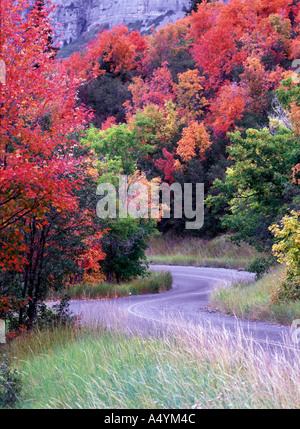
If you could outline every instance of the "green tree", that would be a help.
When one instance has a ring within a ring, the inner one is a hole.
[[[223,227],[235,232],[236,241],[244,240],[254,245],[259,249],[270,249],[273,239],[268,227],[286,214],[300,202],[299,188],[291,183],[293,167],[300,159],[299,143],[291,130],[279,124],[275,131],[271,133],[269,129],[256,130],[252,129],[247,130],[245,139],[239,132],[228,134],[232,144],[228,146],[229,155],[234,164],[227,169],[225,180],[216,179],[212,191],[218,194],[207,198],[207,204],[213,208],[216,215],[226,207],[225,213],[221,216]]]
[[[149,146],[143,143],[135,131],[130,129],[130,127],[126,124],[120,124],[118,125],[114,125],[106,130],[99,130],[93,126],[88,129],[82,140],[83,143],[89,143],[97,155],[100,165],[103,165],[103,168],[107,167],[109,162],[110,168],[114,170],[116,173],[128,175],[132,174],[136,171],[138,160],[148,153]],[[116,163],[115,166],[112,164]]]
[[[154,219],[131,218],[128,214],[127,218],[101,219],[102,228],[109,230],[101,239],[102,248],[106,256],[105,260],[101,264],[101,269],[107,277],[107,281],[126,281],[136,277],[146,275],[147,269],[147,262],[145,252],[148,244],[148,240],[156,233],[156,223]],[[139,159],[146,155],[150,147],[139,138],[139,134],[133,128],[133,130],[126,124],[119,124],[105,130],[100,131],[92,126],[87,130],[81,142],[88,145],[95,151],[98,159],[99,179],[99,183],[112,183],[118,191],[119,175],[126,175],[129,177],[133,177],[137,171],[137,164]],[[116,200],[117,207],[120,201]]]
[[[148,242],[155,232],[155,228],[156,224],[154,220],[138,219],[133,219],[129,218],[123,219],[118,219],[109,221],[105,224],[109,229],[109,233],[104,235],[102,241],[102,248],[106,255],[105,259],[101,265],[102,270],[106,275],[108,281],[127,281],[133,278],[146,275],[148,266],[147,259],[145,253],[148,246]]]

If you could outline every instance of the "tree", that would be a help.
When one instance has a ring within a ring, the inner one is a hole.
[[[192,121],[188,126],[184,128],[182,133],[182,137],[178,143],[178,146],[176,152],[181,158],[185,162],[196,156],[196,155],[202,160],[204,159],[205,151],[211,144],[209,136],[203,124],[196,121]]]
[[[176,99],[178,108],[187,119],[200,119],[204,112],[203,109],[208,103],[206,99],[203,95],[203,86],[204,78],[200,75],[199,70],[195,69],[193,70],[189,70],[183,73],[178,74],[178,84],[176,88]]]
[[[291,184],[292,174],[292,169],[299,158],[298,142],[290,129],[278,127],[277,133],[272,135],[268,129],[258,130],[248,129],[244,139],[239,131],[229,135],[231,144],[227,149],[234,165],[227,169],[225,181],[217,179],[214,183],[213,190],[218,191],[218,195],[207,197],[207,203],[214,208],[216,214],[219,208],[227,207],[227,213],[222,215],[223,226],[234,232],[236,240],[244,240],[260,249],[270,249],[273,241],[268,227],[289,212],[290,208],[299,204],[299,191],[295,185]]]
[[[127,281],[137,277],[146,275],[148,266],[147,258],[145,252],[148,246],[148,242],[154,233],[156,224],[154,220],[136,219],[127,218],[113,221],[108,221],[107,225],[109,232],[103,236],[102,243],[106,258],[101,265],[103,271],[106,275],[108,281],[117,281],[115,282]]]
[[[97,38],[91,42],[83,52],[71,55],[69,59],[65,60],[66,67],[76,73],[77,76],[83,77],[87,80],[98,77],[107,72],[109,72],[116,76],[121,76],[126,80],[127,73],[135,70],[140,71],[143,69],[143,64],[147,51],[147,42],[145,37],[141,36],[139,31],[130,32],[127,27],[123,25],[118,25],[109,30],[105,30],[98,34]]]
[[[135,113],[138,109],[142,109],[148,104],[154,104],[163,107],[166,101],[173,101],[175,98],[174,87],[174,83],[166,62],[164,62],[161,67],[155,70],[150,78],[146,79],[145,81],[140,77],[133,78],[133,82],[128,87],[132,94],[132,101],[127,103],[126,107],[129,115]]]
[[[275,295],[272,299],[280,300],[284,299],[291,300],[300,300],[300,220],[299,222],[300,212],[293,211],[288,215],[284,216],[279,225],[272,225],[270,228],[271,232],[274,234],[276,241],[272,249],[279,262],[285,264],[286,270],[286,275]]]
[[[3,39],[2,54],[7,68],[6,83],[0,85],[0,183],[1,187],[0,206],[1,215],[0,228],[0,282],[3,292],[25,299],[30,298],[27,308],[20,311],[20,324],[25,318],[30,327],[33,324],[38,303],[43,298],[49,285],[62,286],[78,265],[83,273],[82,258],[86,257],[88,246],[94,247],[93,241],[100,233],[99,225],[93,225],[91,209],[86,196],[83,205],[82,195],[84,184],[92,178],[88,153],[80,153],[77,135],[86,125],[91,116],[85,107],[77,105],[77,87],[83,80],[66,71],[63,65],[55,60],[52,52],[49,48],[49,36],[51,29],[48,16],[51,9],[45,7],[41,10],[39,2],[34,4],[24,19],[23,12],[30,5],[22,0],[17,3],[10,0],[4,0],[2,4],[3,22],[2,35]],[[99,260],[104,254],[99,252]]]
[[[167,62],[170,71],[174,80],[176,80],[178,74],[195,67],[195,63],[190,52],[192,44],[192,39],[188,37],[189,22],[187,18],[183,18],[160,28],[153,32],[148,38],[148,54],[145,59],[145,69],[148,75],[150,74],[156,69],[162,66],[164,62]]]
[[[119,216],[112,218],[108,217],[101,220],[102,229],[106,231],[101,240],[102,248],[107,258],[101,262],[101,268],[108,281],[126,281],[136,277],[146,275],[147,267],[147,262],[145,254],[149,239],[155,234],[156,219],[132,218],[129,214],[123,218]],[[99,131],[94,126],[88,129],[82,139],[83,144],[92,148],[97,156],[99,173],[98,183],[113,184],[119,193],[119,178],[121,174],[127,176],[128,184],[134,181],[143,183],[147,188],[149,184],[145,176],[137,172],[137,164],[139,159],[147,154],[149,146],[139,138],[138,131],[126,124],[121,124]],[[120,200],[116,198],[114,202],[116,209],[120,207]],[[129,198],[127,204],[131,203]]]
[[[188,18],[191,25],[190,36],[194,37],[193,50],[193,56],[197,66],[201,68],[208,79],[209,86],[217,89],[224,80],[236,79],[236,75],[243,71],[242,66],[247,57],[254,54],[262,58],[264,64],[268,70],[274,69],[277,65],[282,66],[287,65],[291,53],[290,22],[286,15],[290,1],[283,0],[260,2],[234,0],[225,4],[221,2],[214,2],[210,4],[205,1],[198,6],[198,10]]]
[[[227,82],[226,84],[222,85],[215,98],[210,105],[210,115],[206,119],[207,124],[211,126],[215,135],[223,137],[226,136],[227,131],[232,130],[237,120],[242,118],[246,105],[246,95],[244,89],[236,84]]]

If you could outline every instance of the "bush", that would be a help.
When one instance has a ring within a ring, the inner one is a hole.
[[[15,369],[11,369],[11,364],[9,359],[4,353],[2,360],[0,364],[0,408],[13,408],[18,398],[21,388],[21,373]]]
[[[300,277],[292,277],[287,274],[285,279],[282,282],[279,287],[276,291],[272,296],[272,302],[281,301],[295,301],[300,300]]]
[[[59,326],[65,326],[74,322],[75,322],[75,316],[73,316],[69,308],[70,299],[68,296],[64,296],[57,305],[56,303],[52,308],[47,307],[45,303],[39,304],[39,306],[35,326],[40,329],[44,329],[51,328]]]
[[[247,266],[246,270],[248,271],[256,274],[255,279],[257,280],[263,276],[268,271],[271,266],[275,265],[276,261],[275,257],[271,254],[268,258],[262,257],[258,257],[252,260],[252,262]]]
[[[75,322],[76,317],[71,314],[69,307],[69,303],[70,299],[67,295],[61,298],[59,303],[50,308],[44,303],[39,303],[37,306],[37,310],[36,315],[34,321],[34,326],[38,329],[46,329],[60,326],[64,326]],[[17,313],[12,313],[8,318],[8,332],[9,330],[8,338],[12,338],[18,335],[26,329],[19,329],[22,328],[26,328],[26,325],[19,325],[19,319]]]
[[[299,247],[300,240],[300,212],[291,211],[290,215],[285,216],[281,221],[279,225],[272,225],[270,228],[278,242],[273,247],[273,252],[279,262],[285,264],[286,268],[286,276],[276,294],[273,298],[273,300],[300,300],[300,245]]]

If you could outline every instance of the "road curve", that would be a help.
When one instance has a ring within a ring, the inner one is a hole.
[[[104,324],[110,327],[115,326],[145,334],[161,331],[172,330],[176,325],[176,329],[186,328],[191,325],[199,325],[207,330],[225,330],[230,332],[233,336],[242,333],[243,340],[253,339],[265,349],[265,346],[289,350],[298,358],[300,349],[291,328],[271,323],[249,321],[210,311],[207,307],[211,291],[218,287],[228,285],[235,281],[248,281],[253,279],[253,274],[234,270],[212,268],[173,266],[156,265],[150,267],[151,270],[164,271],[170,271],[173,278],[173,286],[172,290],[159,294],[144,295],[106,300],[94,300],[90,301],[78,300],[72,300],[69,307],[73,313],[81,316],[82,323],[97,324]]]

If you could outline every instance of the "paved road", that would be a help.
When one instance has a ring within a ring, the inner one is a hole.
[[[161,294],[136,296],[106,300],[82,301],[71,301],[71,310],[76,314],[80,314],[82,323],[103,323],[110,327],[115,326],[120,326],[126,330],[140,332],[144,334],[177,329],[186,329],[191,325],[202,326],[206,331],[215,330],[226,330],[234,337],[242,332],[242,336],[246,342],[251,337],[264,348],[268,345],[271,349],[283,348],[287,352],[293,354],[294,358],[299,358],[300,346],[293,340],[291,328],[264,322],[251,322],[208,310],[209,295],[211,291],[217,287],[224,286],[236,281],[253,279],[253,274],[234,270],[194,267],[170,266],[151,266],[151,270],[162,270],[171,271],[173,278],[173,289]]]

